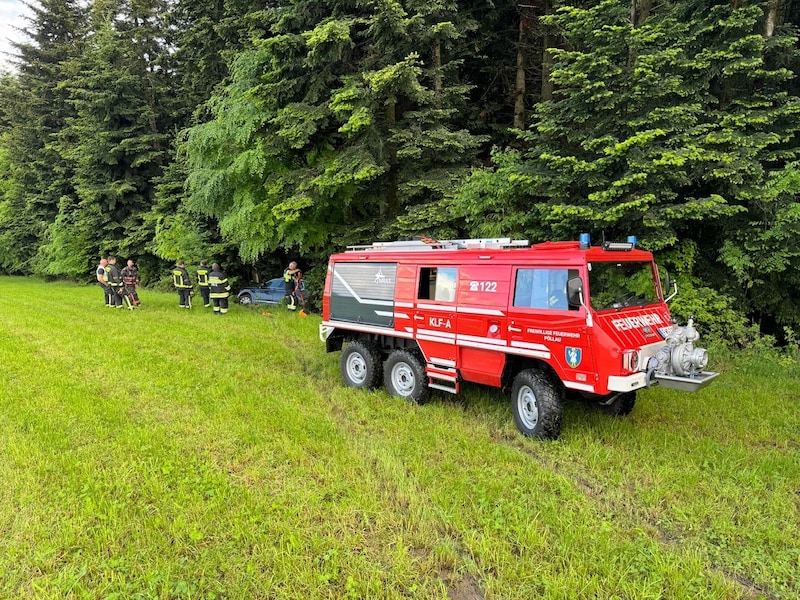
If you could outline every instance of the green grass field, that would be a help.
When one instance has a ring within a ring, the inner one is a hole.
[[[379,392],[361,392],[342,386],[337,354],[327,355],[317,336],[319,318],[233,305],[228,317],[214,317],[209,309],[179,310],[176,295],[142,290],[143,309],[133,312],[104,308],[100,288],[0,277],[0,448],[0,598],[281,598],[620,599],[800,598],[800,378],[795,361],[711,355],[710,368],[724,372],[710,387],[694,395],[660,389],[643,391],[631,416],[614,420],[577,401],[566,404],[563,437],[555,443],[522,439],[514,429],[508,398],[499,391],[469,386],[458,398],[437,393],[426,406],[411,406]]]

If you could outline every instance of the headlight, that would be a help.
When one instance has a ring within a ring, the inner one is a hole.
[[[639,352],[636,350],[625,350],[622,354],[622,365],[623,369],[629,372],[637,372],[639,369]]]

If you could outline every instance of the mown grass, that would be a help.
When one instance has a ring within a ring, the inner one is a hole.
[[[580,403],[567,403],[563,438],[550,444],[524,439],[514,429],[507,398],[498,391],[469,386],[458,398],[437,394],[427,406],[409,406],[380,392],[364,393],[342,386],[337,354],[327,355],[317,337],[319,318],[233,306],[228,317],[215,317],[198,305],[190,313],[177,308],[177,295],[143,291],[141,312],[106,310],[98,288],[0,277],[0,360],[3,367],[0,412],[0,598],[449,598],[458,600],[556,598],[800,598],[800,382],[794,362],[712,355],[712,367],[724,373],[712,386],[695,395],[660,389],[642,391],[632,416],[613,420]]]

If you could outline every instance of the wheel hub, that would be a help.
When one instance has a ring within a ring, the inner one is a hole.
[[[532,389],[528,386],[522,386],[519,391],[517,398],[519,416],[525,426],[529,429],[534,429],[538,421],[539,413],[537,399]]]
[[[401,363],[394,366],[392,370],[392,382],[395,389],[399,394],[405,397],[410,396],[413,392],[415,385],[414,373],[408,365],[404,363]]]
[[[358,354],[353,354],[348,357],[346,365],[347,371],[349,376],[354,383],[359,384],[363,383],[366,378],[366,373],[367,367],[366,362],[362,356]]]

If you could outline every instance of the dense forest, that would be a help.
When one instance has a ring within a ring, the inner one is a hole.
[[[672,310],[697,316],[708,332],[741,344],[758,329],[784,339],[800,329],[800,95],[798,49],[799,1],[627,0],[93,0],[32,0],[25,41],[15,44],[14,68],[0,77],[0,273],[90,279],[99,255],[134,257],[149,284],[157,284],[174,261],[218,260],[240,282],[277,276],[290,257],[302,263],[311,287],[323,277],[328,254],[350,244],[422,235],[436,238],[501,236],[532,240],[573,239],[588,231],[594,240],[636,237],[682,285]]]

